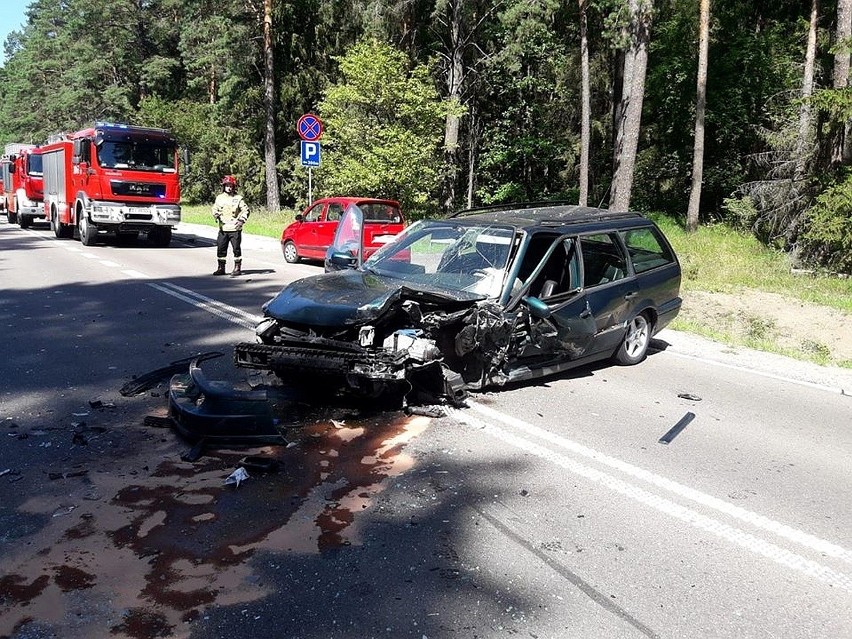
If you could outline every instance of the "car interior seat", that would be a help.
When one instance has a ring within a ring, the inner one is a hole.
[[[549,279],[544,282],[539,297],[543,298],[547,298],[552,296],[558,284],[555,280]]]

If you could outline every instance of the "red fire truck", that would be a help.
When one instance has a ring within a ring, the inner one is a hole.
[[[69,135],[41,147],[44,170],[44,211],[57,237],[78,237],[84,245],[93,245],[100,235],[112,234],[124,239],[136,239],[141,231],[154,246],[166,247],[170,244],[173,227],[180,222],[180,195],[178,150],[176,140],[168,130],[99,122],[93,126]]]
[[[43,206],[43,185],[42,158],[38,146],[13,143],[6,145],[5,153],[0,161],[0,171],[2,171],[3,189],[3,203],[9,223],[19,223],[22,228],[28,228],[35,219],[46,219]]]

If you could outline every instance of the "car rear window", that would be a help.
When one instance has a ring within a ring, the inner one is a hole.
[[[399,207],[389,203],[371,202],[363,202],[358,204],[359,208],[363,211],[365,222],[399,223],[403,221]]]
[[[622,239],[628,251],[636,273],[644,272],[674,262],[674,256],[667,246],[661,239],[656,229],[646,227],[628,230],[620,233]]]

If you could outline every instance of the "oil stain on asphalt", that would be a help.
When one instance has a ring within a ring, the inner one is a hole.
[[[403,452],[406,443],[424,431],[431,420],[395,412],[366,417],[327,410],[305,416],[301,426],[286,431],[291,445],[245,450],[213,450],[194,463],[183,462],[173,450],[146,474],[121,473],[119,458],[72,480],[58,509],[55,497],[33,497],[24,504],[25,511],[47,518],[48,523],[4,558],[5,569],[0,577],[0,639],[25,631],[49,630],[67,638],[87,636],[106,619],[112,636],[136,638],[189,636],[188,622],[198,618],[206,606],[250,602],[269,594],[253,575],[248,560],[259,551],[287,554],[319,554],[359,543],[359,519],[390,479],[409,469],[414,461]],[[222,482],[247,454],[276,460],[278,473],[253,473],[237,487]]]

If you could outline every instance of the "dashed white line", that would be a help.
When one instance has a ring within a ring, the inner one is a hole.
[[[100,263],[105,266],[112,268],[118,268],[121,266],[117,263],[113,262],[109,260],[100,260]]]

